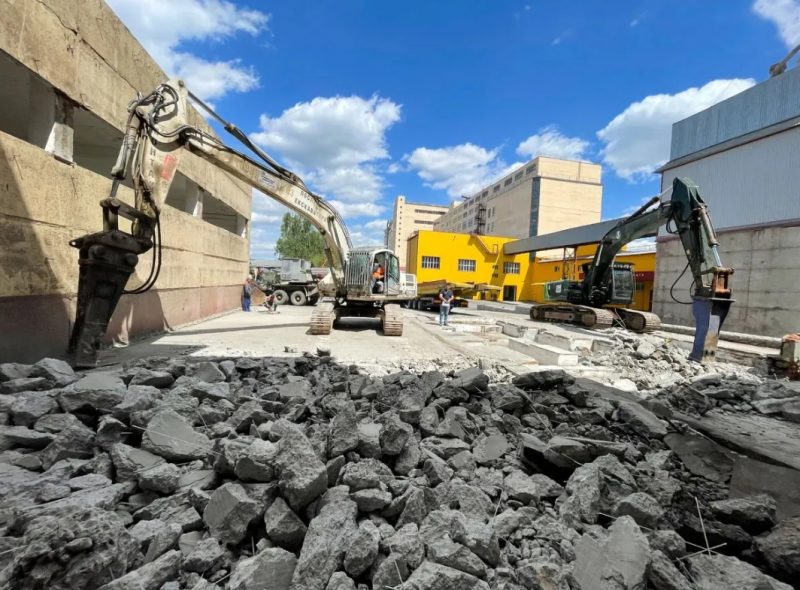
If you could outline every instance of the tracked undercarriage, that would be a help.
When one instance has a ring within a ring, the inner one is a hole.
[[[660,319],[656,314],[623,308],[607,308],[603,309],[565,303],[556,304],[534,305],[529,312],[531,320],[558,322],[577,324],[590,328],[600,328],[621,325],[630,330],[639,333],[650,332],[660,328]]]

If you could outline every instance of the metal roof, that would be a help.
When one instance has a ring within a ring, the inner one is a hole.
[[[548,234],[533,236],[504,244],[503,253],[508,255],[584,245],[588,244],[599,243],[604,236],[621,221],[627,218],[618,218],[597,223],[568,229]],[[654,232],[642,237],[648,237],[656,234]]]

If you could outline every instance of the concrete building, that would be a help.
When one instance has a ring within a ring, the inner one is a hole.
[[[398,256],[402,271],[407,269],[407,241],[417,230],[431,230],[437,220],[449,210],[446,206],[431,205],[408,202],[404,196],[398,196],[395,201],[392,219],[388,222],[385,232],[385,244]]]
[[[167,77],[103,1],[20,0],[0,3],[0,187],[0,361],[27,361],[64,354],[74,317],[78,279],[78,251],[68,245],[69,240],[102,229],[101,199],[107,197],[112,183],[108,175],[118,153],[129,102],[138,91],[147,92]],[[182,156],[179,171],[162,214],[163,264],[156,288],[143,295],[124,296],[109,326],[109,334],[114,340],[180,325],[238,307],[242,282],[248,271],[249,245],[246,231],[251,212],[251,189],[187,152]],[[145,254],[128,287],[139,286],[148,274],[151,254]],[[122,186],[117,196],[130,204],[133,200],[132,190]],[[192,112],[192,123],[207,128],[201,116]]]
[[[476,233],[486,235],[498,235],[524,238],[597,222],[601,217],[602,191],[601,166],[593,163],[558,159],[541,156],[534,159],[461,202],[452,204],[446,214],[438,219],[433,228],[438,231]]]
[[[504,254],[504,245],[517,241],[514,237],[493,236],[420,230],[408,240],[408,271],[416,275],[418,284],[443,280],[455,283],[470,283],[491,285],[498,288],[495,292],[483,292],[474,296],[502,301],[523,301],[543,303],[547,301],[544,286],[548,282],[564,279],[583,280],[582,264],[592,260],[597,245],[586,245],[564,251],[555,256],[550,252],[537,253],[533,263],[527,252],[516,254]],[[650,309],[653,286],[653,272],[655,265],[655,251],[631,252],[623,251],[615,260],[633,264],[636,281],[636,293],[632,308],[646,311]]]
[[[722,263],[735,269],[730,285],[736,302],[732,306],[724,329],[762,335],[779,336],[800,330],[800,167],[797,162],[800,151],[800,69],[795,68],[759,84],[706,110],[672,125],[671,161],[662,167],[662,190],[670,185],[675,177],[688,177],[699,185],[701,195],[709,206],[719,237]],[[663,231],[657,240],[657,260],[654,310],[666,322],[688,324],[692,322],[690,307],[675,302],[670,295],[670,288],[687,263],[679,240]],[[690,281],[685,274],[673,289],[677,299],[688,302]]]

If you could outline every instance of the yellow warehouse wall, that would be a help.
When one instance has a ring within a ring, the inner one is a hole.
[[[579,247],[577,253],[577,273],[573,257],[569,257],[565,264],[562,258],[537,259],[531,264],[528,254],[502,255],[503,245],[518,238],[466,234],[421,230],[408,239],[407,258],[407,271],[416,275],[418,284],[442,280],[458,283],[465,282],[486,283],[500,287],[500,292],[483,294],[486,299],[504,301],[504,287],[515,287],[517,301],[544,302],[544,283],[565,278],[576,280],[581,279],[580,265],[591,261],[597,246],[592,245]],[[648,273],[648,280],[637,280],[637,291],[633,305],[634,309],[649,310],[653,285],[652,274],[655,269],[655,253],[623,253],[617,256],[617,262],[633,263],[635,273]],[[431,256],[440,258],[439,269],[422,268],[422,256]],[[475,272],[458,271],[458,259],[476,260]],[[515,262],[520,264],[520,274],[507,274],[503,272],[505,262]],[[475,294],[473,298],[478,299],[481,295]]]

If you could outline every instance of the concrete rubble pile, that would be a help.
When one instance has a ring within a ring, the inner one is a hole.
[[[149,359],[115,372],[75,374],[65,363],[48,358],[34,365],[0,364],[0,586],[16,589],[192,590],[320,590],[643,589],[668,590],[725,588],[783,590],[800,577],[800,518],[778,520],[774,500],[765,496],[729,499],[725,483],[702,478],[685,467],[666,443],[674,428],[641,404],[600,385],[549,370],[494,383],[479,367],[444,373],[402,371],[378,378],[338,364],[327,353],[283,358]]]

